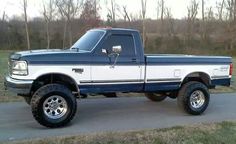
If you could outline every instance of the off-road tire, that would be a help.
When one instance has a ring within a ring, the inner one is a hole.
[[[34,94],[31,101],[31,105],[32,113],[34,117],[41,125],[51,128],[55,128],[64,126],[68,124],[73,118],[74,117],[77,110],[77,104],[75,96],[72,93],[66,86],[58,84],[48,84],[38,89]],[[68,109],[65,115],[62,117],[58,119],[52,119],[46,116],[43,109],[43,104],[46,99],[51,96],[54,96],[52,95],[56,95],[60,96],[65,99],[66,103],[67,103]]]
[[[155,102],[159,102],[163,101],[168,97],[166,96],[161,94],[149,93],[145,93],[145,96],[150,100]]]
[[[178,104],[179,107],[186,112],[193,115],[201,115],[207,108],[209,104],[210,98],[210,94],[208,89],[203,83],[194,81],[192,81],[183,85],[178,94],[177,100]],[[205,100],[204,104],[199,108],[195,108],[192,106],[190,102],[190,98],[193,92],[198,90],[200,91],[204,94]]]

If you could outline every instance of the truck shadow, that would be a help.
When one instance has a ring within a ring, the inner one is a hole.
[[[124,119],[128,119],[133,120],[145,117],[162,117],[169,116],[173,117],[178,116],[184,116],[189,114],[186,114],[180,110],[178,108],[176,100],[170,99],[169,98],[162,102],[154,102],[150,101],[144,97],[133,97],[125,98],[127,97],[123,98],[101,99],[86,99],[79,101],[78,102],[78,111],[75,117],[74,122],[77,123],[82,123],[94,120],[105,119],[107,120],[112,119],[120,120]]]

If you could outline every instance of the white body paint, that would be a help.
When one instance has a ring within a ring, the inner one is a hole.
[[[52,65],[43,66],[37,65],[29,65],[28,68],[29,76],[22,76],[12,75],[12,78],[20,80],[35,80],[41,76],[48,74],[63,74],[70,77],[76,81],[79,86],[81,81],[88,81],[86,82],[95,81],[122,81],[119,83],[131,83],[136,80],[137,81],[149,83],[158,82],[164,82],[183,81],[185,77],[192,73],[201,72],[207,74],[211,79],[228,78],[232,78],[229,74],[230,65],[171,65],[165,66],[161,65],[153,66],[146,66],[146,73],[145,70],[145,66],[119,66],[111,67],[110,65],[98,66],[73,65],[67,65],[69,66],[61,65],[54,66]],[[80,74],[71,70],[74,68],[84,69],[84,72]],[[153,80],[150,82],[147,80]],[[106,84],[112,84],[111,82]]]

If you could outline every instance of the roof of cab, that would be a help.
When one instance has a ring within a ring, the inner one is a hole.
[[[138,30],[134,29],[118,28],[105,27],[103,28],[95,28],[90,30],[98,30],[111,31],[122,31],[135,32],[140,32]]]

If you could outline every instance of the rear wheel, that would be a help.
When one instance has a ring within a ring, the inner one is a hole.
[[[163,101],[168,97],[162,94],[150,93],[145,93],[145,96],[152,101],[159,102]]]
[[[178,97],[178,103],[179,107],[188,113],[194,115],[199,115],[203,113],[207,108],[210,100],[210,96],[208,88],[202,83],[198,82],[189,82],[184,85],[183,86],[179,92]]]
[[[75,97],[69,89],[63,85],[57,84],[48,84],[36,91],[32,98],[31,102],[32,112],[34,117],[40,124],[44,126],[53,128],[65,126],[67,124],[72,120],[76,112],[77,108],[76,98]]]

